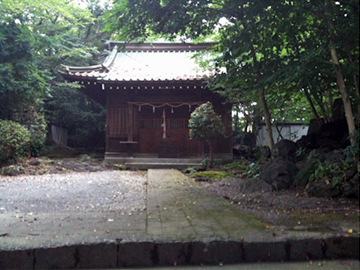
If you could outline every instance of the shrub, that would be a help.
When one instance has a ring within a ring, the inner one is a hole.
[[[18,123],[11,121],[5,120],[0,122],[0,161],[5,161],[15,159],[15,160],[22,156],[26,156],[28,154],[28,150],[30,145],[30,141],[31,135],[27,128],[23,127]]]
[[[25,124],[25,125],[30,132],[31,136],[30,145],[30,150],[31,156],[39,156],[41,155],[45,145],[47,130],[47,125],[44,114],[41,110],[37,110],[33,107],[29,107],[26,111],[19,113],[14,114],[12,120],[21,123]]]
[[[260,176],[261,168],[261,164],[259,163],[250,163],[249,165],[243,174],[243,178],[258,178]]]
[[[214,110],[211,102],[208,102],[201,105],[194,110],[191,115],[189,122],[190,134],[189,132],[190,138],[194,138],[199,139],[205,141],[209,144],[209,166],[211,167],[213,166],[214,152],[214,140],[217,138],[221,138],[225,136],[225,132],[223,124],[221,118],[221,116],[216,114]]]

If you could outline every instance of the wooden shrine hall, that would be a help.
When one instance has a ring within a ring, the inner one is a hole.
[[[232,160],[231,114],[231,104],[225,104],[223,99],[217,94],[209,90],[206,86],[205,79],[215,74],[211,71],[202,71],[193,57],[197,52],[208,49],[209,44],[166,43],[134,43],[108,42],[109,55],[102,64],[93,66],[83,67],[64,66],[61,75],[69,82],[77,82],[83,86],[80,90],[94,100],[105,106],[107,110],[106,135],[106,149],[105,158],[124,157],[190,158],[202,158],[207,156],[208,149],[207,144],[195,139],[190,139],[189,134],[188,122],[191,114],[197,106],[208,101],[213,103],[215,111],[221,116],[227,135],[226,139],[219,139],[215,144],[215,157]]]

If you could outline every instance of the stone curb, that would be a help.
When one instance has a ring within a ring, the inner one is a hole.
[[[129,267],[143,267],[185,265],[206,265],[233,264],[257,262],[286,262],[295,261],[347,259],[359,259],[359,237],[332,237],[325,239],[291,239],[275,242],[264,242],[226,241],[216,240],[208,242],[197,241],[185,242],[121,242],[81,245],[65,246],[53,248],[43,248],[23,250],[0,250],[0,269],[70,269],[75,268],[79,269]]]

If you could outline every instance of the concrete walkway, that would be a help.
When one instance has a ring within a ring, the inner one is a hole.
[[[16,221],[8,214],[0,214],[0,269],[99,268],[136,267],[187,265],[224,265],[236,263],[298,261],[332,259],[359,259],[359,234],[348,235],[328,232],[301,232],[270,228],[260,220],[235,208],[227,201],[209,191],[176,170],[148,170],[147,211],[124,216],[123,213],[115,213],[110,217],[85,214],[42,214],[37,217],[36,226],[29,232],[29,223]],[[28,216],[23,219],[32,219]]]

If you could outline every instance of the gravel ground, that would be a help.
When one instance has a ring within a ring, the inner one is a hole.
[[[145,209],[146,187],[146,175],[139,172],[123,171],[105,171],[101,172],[87,172],[62,174],[28,175],[23,175],[12,177],[4,176],[0,176],[0,213],[14,212],[23,213],[51,213],[55,212],[59,213],[78,212],[84,213],[91,212],[95,213],[110,212],[127,213],[141,211]]]

